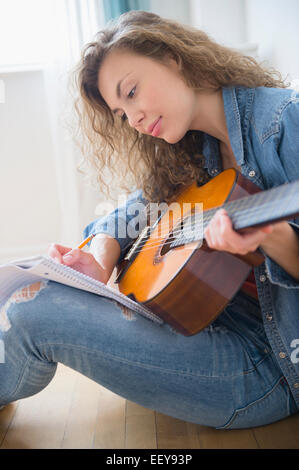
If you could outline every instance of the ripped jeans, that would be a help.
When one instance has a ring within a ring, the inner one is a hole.
[[[36,394],[49,384],[55,374],[57,363],[62,363],[86,376],[122,397],[146,407],[183,420],[217,428],[247,428],[267,424],[284,418],[298,411],[289,388],[276,361],[265,334],[258,303],[240,292],[212,324],[194,336],[183,337],[166,324],[159,325],[133,312],[124,311],[115,302],[93,294],[50,281],[43,281],[15,292],[2,308],[0,318],[0,343],[4,346],[0,368],[0,406]]]

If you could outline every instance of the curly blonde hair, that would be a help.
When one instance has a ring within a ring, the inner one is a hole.
[[[98,73],[102,63],[109,52],[118,49],[129,51],[163,62],[169,56],[176,60],[181,74],[187,85],[200,92],[205,89],[200,84],[207,83],[216,90],[224,86],[265,87],[286,87],[279,73],[275,70],[263,68],[253,57],[243,55],[235,50],[216,43],[205,33],[199,30],[159,16],[152,13],[141,11],[130,11],[111,22],[95,36],[95,41],[87,44],[82,51],[81,60],[73,72],[77,96],[74,101],[77,118],[76,140],[84,157],[79,166],[80,171],[94,175],[103,192],[110,195],[109,187],[111,180],[107,182],[107,168],[123,190],[130,191],[138,187],[143,189],[144,196],[151,202],[170,202],[183,187],[196,179],[201,185],[208,181],[209,177],[203,166],[202,145],[202,133],[198,131],[189,131],[178,143],[170,144],[161,139],[141,134],[113,114],[100,94],[98,87]]]

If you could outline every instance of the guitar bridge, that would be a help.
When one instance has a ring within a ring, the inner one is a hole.
[[[121,267],[119,272],[114,282],[115,284],[119,283],[121,279],[132,263],[137,256],[140,250],[138,249],[142,246],[143,246],[145,242],[148,238],[150,234],[152,228],[150,226],[146,226],[142,231],[139,236],[133,244],[121,263]]]

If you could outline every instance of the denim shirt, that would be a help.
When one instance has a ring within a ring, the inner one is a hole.
[[[299,179],[299,93],[290,89],[266,88],[224,87],[222,91],[227,128],[232,149],[242,174],[262,189],[267,189]],[[272,350],[287,381],[297,405],[299,408],[299,282],[263,252],[266,260],[254,270],[264,327]],[[124,230],[134,219],[139,202],[146,203],[141,191],[137,189],[129,198],[126,203],[107,216],[93,221],[84,229],[85,238],[91,233],[107,233],[117,239],[121,248],[120,260],[133,240],[129,237],[118,237],[118,230]],[[222,171],[222,166],[218,139],[203,133],[203,153],[207,170],[212,178]],[[287,220],[299,237],[299,217]],[[146,224],[146,217],[139,219],[139,232]]]

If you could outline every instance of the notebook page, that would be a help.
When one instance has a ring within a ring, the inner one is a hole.
[[[101,282],[79,272],[67,266],[61,264],[48,257],[41,257],[41,263],[35,263],[31,268],[27,268],[27,272],[34,275],[39,276],[44,279],[49,279],[53,281],[58,282],[112,299],[143,315],[160,324],[164,323],[161,319],[144,306],[134,301],[115,289],[108,286]]]
[[[165,323],[161,319],[144,306],[135,302],[120,292],[104,284],[69,267],[56,262],[52,258],[44,256],[35,257],[16,260],[5,265],[0,265],[0,308],[5,303],[15,290],[43,279],[47,279],[90,292],[114,300],[159,324]]]

